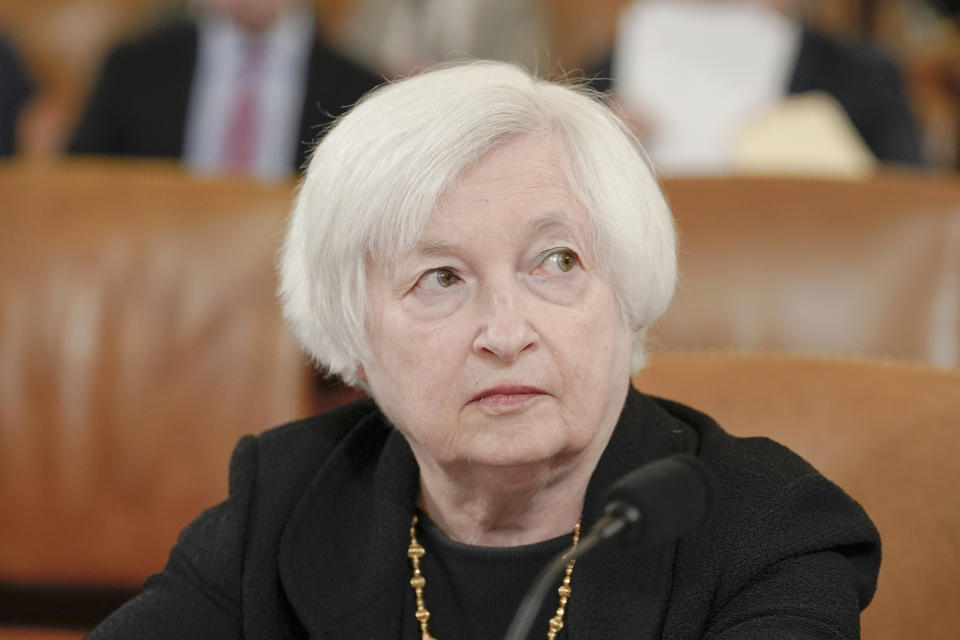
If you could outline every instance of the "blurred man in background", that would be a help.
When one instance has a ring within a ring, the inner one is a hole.
[[[777,107],[789,95],[818,91],[829,97],[841,119],[847,120],[867,150],[881,162],[920,164],[921,142],[899,70],[891,58],[865,44],[835,41],[807,27],[796,17],[792,0],[637,0],[623,13],[613,53],[590,69],[593,85],[601,91],[615,89],[620,105],[641,127],[646,149],[660,168],[676,173],[730,171],[738,135],[757,117]]]
[[[393,76],[410,74],[453,57],[464,56],[513,62],[532,70],[544,71],[549,68],[548,23],[548,6],[536,0],[357,0],[342,38],[344,49],[373,68],[381,69]]]
[[[381,80],[326,46],[318,38],[312,6],[303,0],[196,0],[194,19],[160,29],[139,40],[119,47],[110,53],[101,71],[87,107],[68,149],[73,153],[181,158],[188,167],[201,172],[238,172],[265,178],[284,178],[303,165],[306,152],[327,123]]]

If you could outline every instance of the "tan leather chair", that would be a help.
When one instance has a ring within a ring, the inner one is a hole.
[[[952,366],[960,365],[960,179],[891,173],[860,181],[764,177],[676,178],[662,182],[679,226],[680,281],[671,308],[651,331],[651,349],[746,348],[898,358]]]
[[[957,492],[960,476],[960,371],[875,360],[847,360],[789,356],[694,352],[655,354],[649,366],[634,377],[635,386],[645,392],[684,402],[713,416],[727,431],[740,436],[768,436],[792,448],[862,503],[881,533],[883,558],[876,597],[862,616],[863,637],[873,640],[916,638],[943,640],[955,638],[960,627],[960,580],[960,499]]]
[[[292,184],[269,185],[190,177],[171,164],[120,162],[81,162],[38,167],[10,165],[0,167],[3,230],[0,243],[0,583],[30,585],[98,585],[135,589],[146,576],[162,567],[178,532],[201,510],[225,498],[229,455],[239,437],[312,413],[311,371],[284,327],[275,296],[274,268],[293,191]]]

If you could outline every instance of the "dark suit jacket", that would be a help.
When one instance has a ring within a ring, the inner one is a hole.
[[[0,37],[0,158],[12,154],[15,150],[16,125],[21,110],[33,93],[33,86],[27,72],[21,63],[12,47]]]
[[[862,44],[844,43],[827,37],[808,28],[803,31],[799,53],[788,86],[788,93],[795,94],[811,91],[823,91],[833,96],[845,110],[859,134],[877,158],[884,162],[917,165],[923,160],[919,134],[900,71],[894,61],[878,50]],[[588,75],[592,87],[600,91],[608,91],[613,88],[611,79],[612,57],[608,56],[590,69]]]
[[[92,633],[92,640],[121,638],[168,639],[402,638],[415,623],[409,603],[408,530],[418,484],[418,468],[404,437],[390,427],[373,402],[366,400],[240,441],[231,463],[229,500],[205,512],[183,532],[164,571],[146,581],[143,592]],[[732,438],[707,417],[681,405],[630,392],[621,418],[590,482],[583,515],[585,528],[598,519],[607,487],[625,473],[649,461],[681,451],[693,452],[711,466],[718,479],[715,516],[702,530],[678,541],[652,549],[601,549],[578,561],[564,631],[568,638],[694,639],[857,638],[859,612],[872,598],[879,564],[879,539],[862,508],[801,459],[770,440]]]
[[[118,47],[109,54],[101,71],[85,112],[69,146],[70,153],[180,158],[183,152],[188,107],[198,49],[198,31],[194,24],[181,24],[157,31],[143,39]],[[302,167],[307,153],[324,126],[382,80],[315,40],[310,55],[306,80],[307,85],[296,154],[289,159],[292,170]]]

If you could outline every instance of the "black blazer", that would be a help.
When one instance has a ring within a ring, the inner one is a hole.
[[[922,149],[917,125],[910,105],[902,76],[895,62],[877,49],[861,44],[840,42],[805,27],[802,34],[799,52],[787,89],[790,95],[811,91],[822,91],[834,97],[844,109],[863,140],[880,161],[918,166],[922,161]],[[589,69],[588,76],[592,88],[605,92],[613,89],[611,77],[612,56],[608,56]]]
[[[241,441],[231,461],[229,500],[205,512],[181,534],[164,571],[148,579],[141,594],[121,608],[90,636],[93,640],[128,638],[179,640],[183,638],[270,640],[299,638],[398,639],[414,628],[406,550],[419,472],[409,447],[369,399]],[[602,549],[578,561],[563,634],[570,639],[684,639],[858,638],[859,612],[872,598],[880,559],[878,534],[860,506],[793,453],[767,439],[732,438],[706,416],[681,405],[648,397],[631,389],[618,424],[588,487],[582,523],[588,528],[600,515],[602,496],[615,479],[646,462],[680,451],[693,452],[711,466],[719,479],[715,516],[700,532],[656,549]]]
[[[198,49],[198,32],[195,24],[178,24],[155,32],[140,40],[117,47],[107,56],[86,109],[69,145],[70,153],[180,158],[183,152],[187,114]],[[301,169],[308,152],[325,125],[383,80],[315,40],[310,53],[299,139],[295,156],[290,158],[290,169]]]

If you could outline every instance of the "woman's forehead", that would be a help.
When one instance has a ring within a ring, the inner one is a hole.
[[[580,211],[569,211],[565,209],[552,209],[538,216],[519,221],[519,226],[510,232],[522,238],[530,238],[545,237],[581,239],[590,234],[583,215],[577,215]],[[410,253],[427,256],[447,253],[453,243],[444,237],[452,238],[464,235],[457,233],[457,224],[444,224],[442,219],[435,224],[429,222],[423,234]]]
[[[499,235],[503,242],[516,242],[549,237],[557,241],[569,241],[581,245],[589,245],[593,236],[593,226],[587,212],[574,194],[560,156],[551,140],[543,137],[525,135],[511,140],[491,150],[461,175],[440,200],[415,236],[386,250],[383,262],[396,264],[411,259],[458,253],[477,244],[481,239]]]
[[[434,232],[445,233],[453,228],[468,227],[484,218],[530,228],[533,232],[565,227],[569,230],[582,230],[587,217],[571,188],[564,164],[552,141],[548,139],[526,135],[499,146],[489,152],[475,165],[466,170],[444,195],[424,229],[423,235],[429,238]]]

